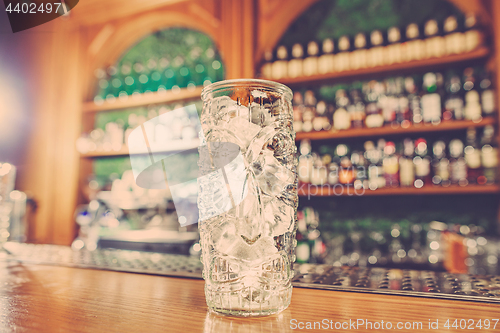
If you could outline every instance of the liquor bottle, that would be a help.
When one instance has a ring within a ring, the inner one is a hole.
[[[264,56],[264,61],[262,66],[261,69],[262,74],[264,78],[272,78],[272,72],[273,56],[273,52],[268,50],[269,51],[265,51]]]
[[[291,78],[299,77],[303,75],[303,48],[301,44],[297,43],[293,45],[291,55],[292,55],[292,59],[288,62],[288,76]]]
[[[304,110],[302,116],[303,123],[302,126],[302,131],[305,132],[309,132],[313,130],[313,121],[315,117],[316,111],[316,109],[315,111],[317,101],[315,97],[314,92],[310,90],[309,90],[305,92],[304,97]]]
[[[323,74],[329,73],[334,71],[335,69],[334,43],[332,39],[327,38],[323,41],[322,46],[322,53],[318,59],[318,73]]]
[[[442,111],[441,106],[441,97],[438,91],[438,78],[436,73],[430,72],[424,75],[423,80],[423,94],[421,98],[421,102],[423,121],[429,123],[438,124],[441,120]]]
[[[478,179],[483,175],[482,171],[481,162],[481,151],[478,144],[477,139],[477,133],[475,128],[470,128],[467,130],[466,139],[467,145],[464,149],[465,156],[465,160],[467,164],[467,178],[469,183],[478,183]]]
[[[332,154],[329,146],[326,146],[326,150],[328,151],[327,155],[329,156],[330,161],[328,164],[328,183],[331,185],[335,185],[339,183],[339,179],[340,159],[334,150]]]
[[[398,27],[390,27],[387,32],[387,40],[388,44],[385,48],[384,64],[389,65],[394,63],[398,63],[402,62],[402,57],[401,32]]]
[[[302,132],[303,130],[303,121],[302,116],[304,112],[304,102],[303,97],[301,92],[295,91],[293,97],[293,101],[292,106],[293,104],[294,120],[294,124],[293,124],[295,132]]]
[[[442,141],[436,141],[433,146],[433,153],[434,157],[432,163],[433,171],[434,175],[431,182],[435,185],[449,186],[451,184],[450,171],[450,164],[448,159],[446,156],[446,144]]]
[[[493,116],[496,109],[496,98],[489,74],[485,71],[482,76],[480,83],[481,97],[481,103],[483,116]]]
[[[386,182],[386,186],[395,187],[399,186],[399,162],[398,157],[396,153],[396,147],[394,142],[388,141],[385,145],[384,150],[383,167],[384,175]]]
[[[409,105],[411,116],[412,123],[417,125],[422,123],[423,119],[420,96],[418,90],[418,86],[415,82],[415,78],[411,77],[405,77],[405,90],[407,94],[409,101]]]
[[[340,184],[349,185],[354,184],[354,182],[356,178],[356,171],[354,168],[350,158],[347,156],[343,156],[340,160],[339,178],[339,182]]]
[[[406,49],[404,53],[406,57],[406,61],[420,60],[424,58],[425,54],[425,42],[421,39],[421,35],[419,26],[415,23],[412,23],[407,26],[406,31]]]
[[[373,190],[384,187],[386,182],[385,180],[383,168],[382,163],[383,154],[382,150],[377,148],[372,141],[366,141],[364,145],[365,151],[365,157],[368,161],[368,184],[370,189]],[[379,145],[379,147],[383,144],[383,140]]]
[[[355,170],[356,175],[356,179],[354,182],[354,188],[357,190],[365,188],[365,189],[369,188],[367,164],[363,154],[363,152],[358,151],[354,151],[351,155],[351,162]]]
[[[351,121],[350,116],[347,110],[350,102],[346,92],[343,88],[336,91],[336,109],[333,115],[333,128],[337,130],[349,129],[351,126]]]
[[[309,76],[314,75],[318,73],[318,56],[319,50],[318,43],[314,41],[312,41],[308,43],[307,48],[307,56],[303,61],[303,72],[304,76]]]
[[[382,115],[382,111],[378,104],[379,96],[383,93],[384,89],[382,83],[373,80],[363,84],[363,90],[364,98],[366,102],[365,112],[366,112],[365,124],[367,128],[374,128],[383,126],[384,122],[384,118]]]
[[[409,97],[404,93],[405,81],[404,77],[397,77],[395,80],[395,94],[397,98],[396,117],[396,121],[400,126],[404,128],[408,128],[411,124],[411,115]]]
[[[348,107],[348,112],[350,116],[351,122],[351,126],[354,128],[362,128],[364,123],[365,117],[365,105],[363,101],[361,93],[359,89],[359,84],[354,84],[349,92],[351,100],[351,104]]]
[[[426,22],[424,26],[425,45],[426,53],[426,58],[438,57],[442,57],[446,52],[446,46],[444,38],[441,35],[442,31],[440,31],[438,23],[435,19],[431,19]]]
[[[446,48],[446,54],[448,55],[455,54],[459,54],[465,51],[465,36],[459,27],[458,21],[456,16],[452,15],[445,19],[443,26],[444,36]]]
[[[374,30],[370,35],[370,41],[371,47],[368,51],[367,59],[367,63],[368,67],[380,66],[384,64],[384,38],[382,32],[379,30]]]
[[[307,225],[305,215],[303,211],[299,211],[297,214],[297,227],[296,236],[297,244],[295,249],[296,263],[306,263],[310,261],[311,255],[311,247],[308,240],[307,235]]]
[[[414,145],[412,139],[406,138],[403,142],[403,153],[402,153],[399,161],[400,165],[399,167],[400,173],[400,182],[401,186],[407,187],[414,186],[415,176],[414,165],[413,161],[414,149]]]
[[[471,13],[467,13],[465,16],[465,33],[464,31],[465,39],[465,52],[469,52],[472,51],[482,44],[483,40],[483,36],[479,28],[479,23],[475,14]]]
[[[324,102],[326,101],[319,101],[316,106],[316,115],[314,119],[313,120],[313,129],[316,131],[326,130],[330,130],[331,128],[330,117],[329,118],[328,105]]]
[[[463,85],[465,92],[465,106],[464,110],[465,119],[476,121],[480,121],[482,119],[482,115],[480,101],[480,96],[478,91],[479,85],[476,81],[476,74],[473,68],[469,67],[464,70],[464,85]]]
[[[462,97],[461,86],[461,82],[460,77],[453,72],[448,73],[448,79],[446,83],[446,89],[447,95],[445,99],[444,105],[443,120],[451,120],[449,119],[462,120],[464,117],[464,102]]]
[[[422,138],[418,138],[415,143],[415,156],[413,160],[415,167],[415,180],[414,185],[416,188],[420,188],[431,183],[430,161],[430,157],[428,156],[427,141]]]
[[[467,177],[467,165],[465,160],[463,156],[464,152],[464,145],[462,141],[458,139],[452,139],[449,144],[450,161],[451,173],[451,180],[453,184],[457,184],[461,186],[465,186],[468,184]]]
[[[484,179],[481,183],[493,184],[497,181],[498,177],[498,150],[495,138],[495,131],[493,126],[489,125],[484,128],[481,143],[482,146],[481,151],[481,160],[483,167]]]
[[[366,48],[367,46],[367,42],[366,37],[364,33],[358,33],[354,38],[354,49],[350,55],[350,59],[351,69],[356,70],[354,69],[367,68],[367,52]]]
[[[384,81],[385,90],[379,97],[379,106],[382,110],[382,114],[384,118],[384,124],[387,125],[393,125],[393,126],[397,125],[396,115],[399,103],[397,94],[396,89],[396,84],[394,79],[390,78]]]
[[[335,55],[335,60],[334,65],[336,73],[337,72],[345,71],[350,69],[349,56],[349,52],[351,48],[351,42],[348,36],[343,36],[338,39],[338,43],[337,47],[338,51]]]
[[[318,154],[314,153],[312,153],[313,162],[313,166],[311,171],[310,182],[313,185],[319,186],[320,185],[326,184],[327,180],[327,171],[326,167],[323,163],[321,158]]]
[[[288,52],[285,46],[279,46],[276,51],[276,54],[275,59],[272,65],[272,68],[271,77],[276,80],[287,77],[287,72],[288,62],[287,60],[288,56]]]
[[[298,161],[298,176],[299,182],[306,184],[310,184],[311,173],[313,166],[313,161],[311,148],[311,144],[309,140],[306,139],[301,141],[299,147],[299,151],[300,155]]]

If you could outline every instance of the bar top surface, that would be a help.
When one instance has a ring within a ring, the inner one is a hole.
[[[388,321],[392,324],[392,332],[398,323],[408,323],[421,322],[422,326],[396,331],[417,332],[446,332],[460,331],[460,319],[465,319],[468,328],[473,322],[474,331],[489,332],[500,332],[500,322],[493,330],[494,319],[500,319],[500,305],[461,301],[321,290],[294,288],[290,307],[278,315],[255,318],[222,317],[208,312],[204,295],[204,281],[200,280],[74,268],[39,265],[31,265],[0,261],[0,332],[43,332],[239,332],[244,332],[349,331],[356,332],[387,331]],[[438,329],[429,329],[429,321],[434,324],[438,320]],[[484,319],[490,319],[490,328],[485,330]],[[443,327],[449,318],[450,329]],[[457,329],[451,326],[456,318]],[[477,325],[480,319],[483,327],[479,329]]]

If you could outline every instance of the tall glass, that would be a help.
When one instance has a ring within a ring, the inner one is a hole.
[[[209,308],[217,313],[241,316],[256,316],[277,313],[289,306],[291,298],[295,240],[297,202],[297,186],[295,134],[293,129],[292,92],[288,87],[271,81],[243,79],[223,81],[209,85],[202,92],[203,107],[201,121],[205,145],[200,147],[198,190],[199,223],[204,271],[206,301]]]

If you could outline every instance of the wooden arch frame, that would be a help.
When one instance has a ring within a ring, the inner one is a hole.
[[[193,19],[193,15],[189,13],[185,13],[166,11],[155,11],[146,13],[129,20],[117,23],[110,23],[102,27],[89,44],[88,53],[88,68],[87,75],[91,75],[96,69],[108,66],[116,62],[123,53],[143,38],[156,31],[176,27],[180,27],[197,30],[209,36],[214,42],[220,52],[220,37],[217,30],[219,24],[217,20],[213,19],[204,19],[201,15],[199,20]],[[88,77],[88,84],[84,95],[89,99],[96,80],[92,77]]]

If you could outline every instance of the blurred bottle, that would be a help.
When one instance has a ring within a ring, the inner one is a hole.
[[[333,72],[335,69],[335,58],[334,54],[335,46],[334,41],[328,38],[323,41],[322,46],[322,52],[318,59],[318,73],[323,74]]]
[[[301,92],[295,91],[293,97],[293,101],[292,106],[293,104],[294,120],[294,130],[297,132],[302,132],[303,130],[303,123],[302,116],[304,112],[304,102],[303,97]]]
[[[326,130],[330,130],[331,129],[330,116],[328,109],[328,105],[323,101],[319,101],[316,105],[316,114],[314,119],[313,120],[313,129],[316,131]],[[363,110],[364,112],[364,107]]]
[[[479,86],[480,86],[481,96],[481,103],[483,116],[493,116],[495,112],[496,108],[496,96],[495,91],[493,88],[491,80],[490,73],[484,70],[483,72]]]
[[[338,43],[338,48],[337,46],[338,51],[336,55],[335,56],[335,71],[337,72],[346,71],[350,69],[349,56],[349,52],[351,49],[351,42],[348,36],[343,36],[339,38]]]
[[[415,180],[414,185],[416,188],[420,188],[431,183],[430,158],[428,152],[427,142],[424,138],[420,138],[415,141],[415,156],[413,160],[415,167]]]
[[[422,123],[423,119],[420,95],[418,90],[418,86],[415,82],[415,78],[410,76],[405,78],[405,90],[407,94],[409,100],[409,104],[411,115],[411,119],[414,124],[418,124]]]
[[[400,126],[404,128],[408,128],[411,124],[411,119],[412,117],[410,109],[410,105],[409,96],[405,92],[405,79],[402,77],[397,77],[395,80],[395,97],[397,98],[396,115],[396,123],[400,125]]]
[[[304,97],[304,108],[302,116],[303,123],[302,126],[302,131],[305,132],[309,132],[313,130],[313,121],[315,117],[316,113],[316,108],[317,100],[316,100],[314,92],[311,90],[309,90],[305,92]]]
[[[452,71],[448,73],[448,78],[446,84],[446,96],[444,104],[443,120],[451,120],[449,119],[462,120],[464,117],[464,102],[462,97],[461,82],[460,77],[454,72]]]
[[[469,128],[467,131],[466,141],[467,145],[464,149],[465,156],[465,160],[467,164],[467,178],[469,183],[476,183],[481,182],[482,171],[481,160],[481,151],[480,151],[477,139],[477,133],[475,128]]]
[[[442,36],[443,31],[439,27],[437,20],[431,19],[425,23],[424,28],[426,55],[427,58],[437,57],[441,57],[445,55],[446,51],[446,46],[444,38]]]
[[[351,128],[351,122],[350,115],[347,110],[349,106],[350,102],[347,93],[344,89],[340,89],[336,91],[336,109],[333,115],[333,128],[337,130],[342,130]]]
[[[298,172],[298,178],[300,183],[309,184],[312,170],[314,162],[312,156],[312,149],[311,144],[309,140],[303,140],[300,142],[299,149]]]
[[[464,31],[465,38],[465,51],[468,52],[472,51],[478,47],[483,43],[483,36],[480,30],[479,23],[475,14],[473,13],[467,13],[465,16],[465,33]]]
[[[479,85],[477,81],[476,74],[473,68],[469,67],[464,70],[464,83],[463,85],[465,93],[465,118],[469,120],[478,121],[482,120],[482,115],[480,102]]]
[[[433,171],[434,175],[431,182],[435,185],[448,186],[451,184],[450,165],[448,158],[446,156],[446,144],[442,141],[436,141],[433,146],[433,154],[434,156],[432,162]]]
[[[291,55],[292,56],[288,63],[288,76],[291,78],[299,77],[303,75],[303,62],[304,54],[302,45],[298,43],[297,43],[293,45]]]
[[[372,190],[385,187],[386,182],[385,178],[382,164],[383,156],[383,147],[385,144],[385,140],[379,140],[378,147],[376,147],[372,141],[366,141],[364,145],[365,151],[365,156],[369,163],[368,168],[368,180],[369,188]]]
[[[373,30],[370,35],[370,41],[371,47],[368,51],[367,56],[367,63],[368,67],[380,66],[384,64],[384,42],[385,44],[383,33],[379,30]]]
[[[481,142],[482,147],[481,150],[481,160],[483,168],[484,176],[484,182],[487,184],[493,184],[497,182],[498,176],[498,152],[497,143],[495,135],[495,130],[493,126],[489,125],[484,128],[482,137]]]
[[[318,73],[318,61],[319,47],[317,42],[316,41],[312,41],[308,43],[307,48],[307,57],[304,59],[303,64],[303,73],[305,76],[309,76],[314,75]]]
[[[379,105],[379,99],[382,94],[384,90],[382,83],[373,80],[364,84],[363,85],[363,92],[365,96],[366,105],[365,110],[366,113],[365,124],[367,128],[374,128],[383,126],[384,122],[384,118],[382,114],[382,110]]]
[[[459,24],[456,16],[452,15],[445,19],[443,26],[444,36],[446,48],[446,54],[450,55],[451,54],[457,54],[461,53],[465,51],[465,36],[462,31],[463,27],[459,27]]]
[[[386,183],[386,186],[391,187],[395,187],[399,186],[399,161],[398,157],[396,153],[396,147],[394,142],[388,141],[385,145],[384,150],[383,167],[384,175]]]
[[[387,32],[387,40],[388,44],[385,48],[385,52],[384,63],[388,65],[395,63],[399,63],[403,61],[402,54],[402,47],[401,42],[402,44],[401,32],[398,27],[390,27]]]
[[[288,54],[287,50],[285,46],[279,46],[276,51],[276,53],[272,66],[271,78],[277,80],[287,77],[288,58]]]
[[[354,69],[367,68],[367,42],[366,37],[364,33],[358,33],[354,38],[354,49],[351,53],[350,58],[351,69],[356,70]]]
[[[353,84],[349,92],[350,96],[351,103],[348,107],[348,111],[351,121],[351,126],[354,128],[362,128],[364,124],[365,116],[365,104],[364,104],[361,92],[359,88],[361,88],[360,84]]]
[[[264,78],[272,78],[272,72],[273,56],[273,52],[271,51],[265,51],[264,56],[264,60],[261,69],[262,74]]]
[[[463,156],[464,154],[464,146],[462,141],[458,139],[452,139],[449,144],[450,161],[451,171],[451,180],[453,184],[457,184],[461,186],[464,186],[468,184],[467,177],[467,165],[465,160]]]
[[[441,107],[441,97],[438,91],[438,73],[429,72],[424,75],[423,80],[423,94],[421,97],[421,102],[423,121],[429,123],[438,124],[441,120],[442,111]]]
[[[407,61],[420,60],[424,58],[425,54],[425,44],[422,39],[422,35],[419,26],[415,23],[410,23],[406,28],[406,49],[404,53],[406,57],[405,60]]]
[[[351,162],[353,166],[355,172],[356,178],[354,182],[354,187],[356,190],[363,189],[369,189],[368,172],[368,167],[367,162],[364,156],[363,152],[358,151],[354,151],[351,155]]]
[[[403,142],[403,153],[402,153],[399,161],[400,165],[399,167],[400,171],[400,182],[401,186],[410,187],[414,186],[415,177],[415,173],[413,160],[414,150],[414,145],[412,139],[406,138]]]

